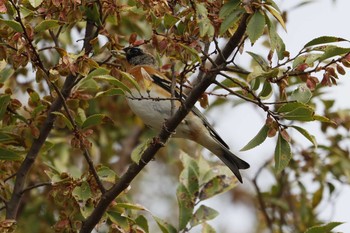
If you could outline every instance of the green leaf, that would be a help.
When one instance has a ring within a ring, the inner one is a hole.
[[[312,46],[324,44],[337,42],[348,41],[350,40],[348,40],[343,38],[330,36],[323,36],[316,38],[310,41],[304,45],[304,48],[310,47]]]
[[[10,102],[10,95],[1,95],[0,98],[0,120],[2,120],[7,109],[7,107]]]
[[[108,121],[110,120],[110,118],[104,114],[96,114],[89,116],[83,123],[81,127],[84,129],[95,126]]]
[[[96,69],[89,73],[81,82],[85,81],[84,80],[98,76],[108,75],[110,71],[107,69],[99,67],[99,68]]]
[[[190,225],[193,227],[206,221],[213,219],[219,215],[219,213],[215,210],[207,206],[203,205],[201,205],[196,211],[193,216],[191,220]]]
[[[33,8],[37,8],[38,7],[42,4],[43,0],[29,0],[29,2]]]
[[[136,224],[143,229],[145,233],[149,233],[149,227],[147,219],[142,215],[139,215],[135,220]]]
[[[71,121],[62,113],[60,112],[52,112],[51,114],[61,117],[68,128],[69,130],[73,130],[74,128]]]
[[[128,73],[120,71],[119,71],[123,78],[125,78],[127,80],[140,92],[140,87],[138,83],[136,81],[133,76]]]
[[[92,90],[90,91],[96,92],[94,91],[98,90],[98,85],[97,83],[93,78],[100,75],[108,75],[110,71],[107,69],[99,67],[100,68],[95,69],[91,72],[84,78],[78,83],[76,88],[80,90],[87,91]]]
[[[329,58],[336,56],[340,56],[346,54],[350,52],[350,48],[346,48],[331,46],[329,46],[319,58],[319,61],[323,61]]]
[[[175,25],[179,20],[178,18],[170,14],[165,14],[164,19],[164,24],[165,28],[169,29]]]
[[[238,6],[239,6],[241,1],[239,0],[230,0],[232,1],[227,1],[221,8],[219,13],[219,17],[222,19],[223,19],[232,14],[233,11],[237,10]]]
[[[214,28],[209,19],[207,15],[208,15],[208,11],[204,3],[196,3],[196,20],[199,27],[200,37],[203,37],[207,35],[208,37],[212,37],[214,34]]]
[[[88,5],[85,7],[87,19],[95,23],[99,26],[103,25],[102,24],[100,17],[100,13],[98,4],[96,3]]]
[[[179,210],[179,230],[183,230],[191,219],[194,208],[194,199],[193,197],[188,190],[183,184],[179,184],[179,185],[176,192],[178,202]]]
[[[43,20],[45,21],[41,21],[36,27],[35,25],[34,31],[36,32],[40,32],[44,31],[60,26],[59,21],[57,20]]]
[[[170,224],[159,218],[155,216],[153,216],[153,217],[156,222],[162,233],[178,233],[179,231],[174,227]]]
[[[97,173],[101,180],[107,182],[111,183],[115,183],[118,178],[118,175],[115,173],[116,172],[108,167],[104,166],[101,166],[97,168]]]
[[[131,154],[131,158],[134,163],[139,164],[139,162],[143,153],[147,148],[151,141],[149,140],[147,140],[145,141],[140,144],[134,149],[133,150]]]
[[[23,154],[22,152],[14,151],[6,148],[0,147],[0,160],[15,161],[21,160],[24,158],[20,155]]]
[[[248,51],[247,52],[258,64],[265,72],[268,71],[269,67],[269,65],[267,61],[261,56],[252,52]]]
[[[22,5],[20,7],[21,16],[22,18],[26,18],[27,16],[32,15],[30,16],[34,15],[34,11],[31,10],[27,8]]]
[[[308,103],[312,96],[312,92],[311,91],[307,86],[306,84],[300,84],[297,89],[294,90],[291,95],[291,100],[294,100],[303,103]]]
[[[73,189],[72,194],[73,196],[76,200],[78,202],[86,201],[92,197],[92,193],[88,182],[84,181],[83,181],[80,186],[77,186]]]
[[[269,5],[265,4],[264,5],[264,6],[276,19],[278,21],[285,31],[287,31],[285,23],[279,11],[277,10],[273,7]]]
[[[41,154],[42,153],[46,152],[52,149],[53,148],[55,144],[54,143],[49,141],[45,141],[44,144],[40,150]]]
[[[30,88],[28,88],[27,91],[28,95],[29,93],[30,99],[33,103],[38,103],[40,100],[40,96],[37,92]]]
[[[195,62],[201,63],[202,62],[201,58],[196,50],[193,48],[181,43],[177,44],[179,45],[192,55],[192,58],[194,58],[193,62],[192,60],[192,65],[196,63]]]
[[[289,120],[306,121],[311,121],[315,120],[314,117],[314,112],[311,108],[307,108],[299,107],[301,108],[297,108],[283,115],[283,118]]]
[[[95,76],[94,79],[110,82],[109,83],[116,87],[120,88],[121,89],[125,92],[131,93],[130,89],[123,83],[121,81],[110,75],[97,75],[99,76]]]
[[[219,172],[215,173],[211,170],[207,173],[203,179],[204,180],[208,180],[207,182],[202,185],[198,196],[200,200],[204,200],[212,197],[218,194],[220,194],[230,190],[237,185],[237,179],[233,176],[232,175],[227,167],[223,166],[217,166],[214,170]],[[223,171],[228,171],[226,172],[221,172]]]
[[[260,130],[256,136],[243,147],[240,151],[244,151],[249,150],[258,146],[262,143],[264,142],[267,137],[269,129],[269,127],[265,124]]]
[[[9,79],[15,72],[13,68],[6,68],[0,71],[0,82],[2,83]]]
[[[265,79],[265,83],[264,81],[263,87],[260,93],[259,94],[260,99],[264,99],[263,100],[270,98],[273,92],[272,91],[272,87],[270,82],[266,80]]]
[[[190,195],[194,195],[198,192],[199,188],[199,167],[197,161],[192,158],[183,152],[180,157],[181,160],[184,167],[183,171],[181,172],[179,180],[188,190],[190,194]]]
[[[22,28],[21,24],[13,20],[8,20],[0,19],[0,22],[2,22],[14,30],[14,31],[19,32],[23,32],[23,28]]]
[[[115,211],[107,211],[107,215],[109,220],[113,223],[117,225],[119,228],[123,228],[118,232],[127,232],[127,229],[131,229],[130,223],[130,219],[123,214]]]
[[[257,39],[261,37],[263,33],[265,25],[265,17],[260,11],[256,11],[253,15],[249,21],[247,25],[247,34],[252,44],[254,44],[255,43]]]
[[[145,207],[139,204],[131,203],[118,203],[117,202],[116,207],[124,208],[122,209],[135,210],[148,210]]]
[[[314,117],[314,110],[312,107],[302,103],[298,102],[294,102],[292,103],[288,103],[283,105],[277,110],[283,118],[290,120],[307,121],[311,121],[315,120]]]
[[[323,55],[321,54],[310,53],[310,54],[303,55],[296,58],[293,62],[293,68],[295,68],[299,65],[305,63],[309,66],[311,67],[313,66],[315,61],[319,60],[319,58]]]
[[[331,222],[329,223],[324,225],[316,226],[311,227],[306,230],[305,233],[330,233],[331,230],[340,225],[344,223],[342,222]]]
[[[0,143],[6,144],[13,143],[17,140],[15,140],[16,136],[16,135],[10,132],[3,131],[5,132],[0,131]]]
[[[291,160],[292,156],[290,144],[284,139],[281,133],[279,133],[275,150],[275,169],[277,173],[279,173],[288,165],[290,160]]]
[[[96,97],[106,97],[118,95],[123,95],[121,96],[125,95],[124,91],[122,89],[118,88],[113,88],[109,89],[105,91],[103,91],[96,93]]]
[[[237,9],[230,14],[224,18],[223,22],[221,23],[219,32],[221,35],[225,33],[226,33],[227,30],[231,28],[238,23],[242,16],[244,12],[242,9]]]
[[[317,147],[317,142],[315,136],[312,135],[306,130],[305,129],[298,126],[289,126],[295,129],[300,133],[307,139],[315,146],[316,149]]]
[[[313,193],[312,200],[312,208],[316,208],[319,204],[321,201],[323,197],[324,186],[322,185],[321,185],[318,190],[317,190]]]

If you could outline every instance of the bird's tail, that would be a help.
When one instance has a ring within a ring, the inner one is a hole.
[[[239,171],[241,169],[248,169],[250,166],[247,162],[241,159],[235,155],[231,152],[227,148],[222,146],[221,149],[222,150],[221,153],[216,153],[216,154],[229,168],[234,174],[241,183],[242,183],[242,179],[241,175]]]

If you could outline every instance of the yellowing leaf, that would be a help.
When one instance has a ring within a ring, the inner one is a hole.
[[[310,228],[309,228],[304,232],[307,233],[327,233],[329,232],[336,227],[344,223],[340,222],[331,222],[329,223],[324,225],[314,226]]]
[[[40,6],[43,1],[44,0],[29,0],[29,3],[33,6],[31,7],[36,8]]]
[[[194,199],[193,197],[188,190],[183,184],[180,184],[177,189],[176,193],[178,202],[179,210],[179,230],[180,230],[184,229],[192,217],[192,215],[194,208]]]
[[[281,25],[285,31],[287,31],[285,23],[279,11],[277,10],[273,7],[269,5],[264,4],[264,6],[276,19]]]
[[[191,220],[190,224],[192,227],[202,223],[203,222],[213,219],[220,214],[215,210],[207,206],[203,205],[201,205],[196,211],[193,216]]]
[[[177,229],[175,227],[161,219],[153,215],[153,217],[156,222],[162,233],[178,233]]]
[[[312,96],[312,92],[311,91],[307,86],[306,84],[302,84],[298,86],[298,88],[293,91],[291,95],[291,100],[295,100],[302,103],[308,103]]]
[[[143,153],[147,148],[150,143],[150,140],[147,140],[137,146],[133,151],[132,150],[131,157],[132,161],[136,163],[137,164],[139,164],[139,162]]]

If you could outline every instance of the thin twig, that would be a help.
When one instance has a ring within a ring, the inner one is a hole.
[[[92,173],[92,174],[98,186],[102,193],[104,193],[107,191],[102,183],[102,182],[97,173],[96,169],[92,169],[90,168],[94,168],[94,165],[89,152],[87,148],[84,145],[83,152],[84,157],[87,162],[90,169],[88,170]]]
[[[175,97],[176,81],[175,66],[175,62],[172,61],[171,68],[171,85],[170,89],[171,93],[171,99],[173,99],[169,102],[171,102],[171,117],[174,114],[176,106],[175,105],[175,100],[173,98]]]
[[[259,168],[252,182],[256,191],[259,205],[264,217],[267,224],[269,228],[271,233],[273,232],[273,225],[271,220],[267,212],[267,208],[261,191],[257,183],[257,180],[259,176],[262,171],[271,161],[270,160],[266,162]]]
[[[58,89],[57,86],[53,85],[55,92],[56,90],[60,98],[56,98],[51,105],[46,118],[41,127],[39,137],[34,139],[32,144],[26,156],[16,174],[16,178],[12,195],[6,206],[7,211],[6,214],[6,219],[16,219],[19,207],[21,203],[22,196],[26,179],[31,168],[37,157],[39,152],[47,138],[53,126],[56,116],[52,113],[60,110],[65,104],[65,100],[69,95],[76,79],[75,75],[70,74],[66,77],[65,81],[61,90]],[[38,54],[38,53],[26,31],[26,29],[22,21],[20,12],[19,7],[15,4],[13,0],[8,0],[12,5],[17,13],[16,19],[21,26],[23,30],[23,35],[25,39],[26,39],[31,51],[34,55],[34,58],[32,60],[33,65],[37,66],[45,72],[48,79],[49,73],[45,68]],[[85,49],[86,54],[91,51]],[[95,168],[91,167],[90,166],[90,170]],[[91,35],[86,35],[87,38]],[[50,84],[50,82],[47,78],[48,83]]]
[[[39,187],[46,186],[51,186],[52,184],[52,182],[42,182],[44,183],[39,183],[28,187],[22,190],[21,194],[24,194],[26,192]]]

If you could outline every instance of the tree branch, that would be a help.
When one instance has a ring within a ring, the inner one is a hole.
[[[26,178],[39,152],[50,132],[53,126],[53,124],[57,116],[51,113],[54,112],[59,111],[63,105],[63,101],[59,96],[52,104],[49,110],[48,115],[41,128],[39,138],[34,139],[33,143],[21,165],[16,174],[16,179],[13,192],[10,200],[8,203],[7,208],[6,219],[16,219],[17,214],[24,188]],[[69,75],[66,79],[61,92],[63,97],[66,98],[69,96],[72,85],[70,84],[74,83],[75,76]]]
[[[153,140],[145,151],[144,151],[138,164],[135,163],[131,164],[126,172],[111,189],[104,194],[92,213],[83,223],[80,233],[90,233],[98,222],[99,222],[109,205],[120,193],[128,187],[131,182],[140,172],[153,158],[155,154],[166,142],[172,133],[191,110],[193,106],[215,79],[219,71],[214,71],[206,74],[201,82],[198,83],[189,94],[185,101],[175,113],[175,114],[166,121],[160,133]],[[231,54],[238,45],[245,34],[246,25],[249,14],[244,14],[240,23],[234,35],[230,39],[222,51],[222,56],[218,56],[215,61],[218,66],[225,65],[226,59],[228,59]]]
[[[47,117],[41,127],[39,137],[33,140],[33,142],[26,156],[16,174],[16,178],[13,191],[11,198],[7,204],[6,209],[7,210],[6,215],[6,219],[16,219],[19,207],[21,203],[21,199],[24,192],[25,182],[31,168],[37,157],[39,152],[53,127],[53,124],[57,116],[52,113],[60,110],[65,103],[65,99],[70,95],[71,90],[75,84],[76,76],[71,74],[66,78],[61,90],[54,86],[55,89],[59,95],[52,104],[48,112]],[[46,70],[44,66],[41,61],[36,49],[31,42],[31,40],[26,32],[26,29],[22,21],[19,9],[13,1],[10,1],[14,7],[18,14],[17,19],[21,25],[24,31],[23,34],[32,50],[35,55],[35,60],[31,61],[45,71]],[[91,46],[87,48],[83,47],[87,55],[91,50]],[[91,35],[86,33],[84,38],[91,38]],[[84,46],[86,46],[90,43],[84,43]],[[90,165],[90,170],[92,169]]]

